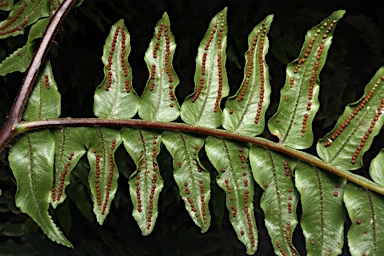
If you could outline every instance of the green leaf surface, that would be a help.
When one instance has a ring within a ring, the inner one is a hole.
[[[384,149],[382,149],[379,153],[372,161],[370,166],[369,173],[373,181],[383,186],[384,186],[384,167],[383,169],[384,163]]]
[[[384,255],[384,245],[383,241],[384,233],[384,201],[383,197],[363,188],[359,187],[354,184],[346,184],[344,195],[344,200],[352,225],[347,234],[349,248],[351,255],[361,256],[362,255],[376,255],[374,256]]]
[[[27,69],[30,63],[32,58],[27,49],[28,49],[27,45],[25,45],[15,51],[3,60],[0,64],[0,74],[1,76],[5,76],[6,74],[18,71],[21,72],[25,72]]]
[[[51,187],[53,180],[54,157],[55,149],[55,142],[49,130],[40,130],[42,131],[27,133],[16,142],[11,149],[9,155],[9,163],[17,182],[16,205],[23,212],[29,215],[41,228],[46,235],[53,241],[69,247],[73,247],[71,243],[67,240],[57,226],[55,225],[48,212]]]
[[[11,11],[7,19],[1,22],[0,23],[0,39],[6,38],[11,36],[15,36],[24,33],[24,29],[25,27],[34,23],[39,19],[43,17],[49,17],[50,15],[49,10],[49,6],[48,1],[44,0],[39,0],[31,1],[23,0],[13,6]]]
[[[55,169],[54,180],[52,188],[50,201],[52,206],[55,208],[65,200],[66,196],[65,190],[70,181],[69,177],[70,177],[71,172],[75,167],[80,159],[86,152],[83,142],[83,137],[84,128],[63,128],[59,129],[56,129],[52,131],[53,136],[55,141]]]
[[[339,118],[333,130],[317,142],[317,152],[322,159],[336,167],[346,170],[353,170],[362,167],[363,163],[363,155],[370,147],[375,136],[379,133],[384,122],[382,111],[384,107],[384,67],[381,67],[374,76],[365,88],[364,94],[361,99],[346,106],[344,113]]]
[[[107,38],[105,44],[102,59],[104,66],[104,79],[97,88],[94,97],[94,114],[100,118],[121,119],[130,119],[136,114],[138,107],[138,97],[132,86],[132,69],[128,62],[128,57],[131,50],[130,41],[130,36],[124,24],[124,20],[120,20],[113,25]]]
[[[302,228],[306,241],[307,255],[341,255],[344,241],[344,224],[346,217],[343,201],[343,192],[346,181],[336,175],[322,171],[317,168],[304,163],[299,163],[295,169],[295,183],[301,197],[302,211],[302,216],[300,224]]]
[[[253,174],[256,181],[264,191],[260,203],[264,213],[266,226],[274,248],[276,255],[296,255],[297,251],[292,242],[293,233],[298,222],[297,217],[296,210],[299,199],[299,196],[294,184],[292,172],[296,164],[295,160],[291,158],[263,148],[252,146],[250,151],[249,158]]]
[[[154,131],[125,128],[122,131],[122,136],[125,148],[134,161],[137,169],[133,172],[129,180],[130,194],[134,208],[133,209],[133,216],[137,222],[141,230],[143,235],[148,235],[153,231],[158,215],[158,203],[159,195],[163,187],[164,183],[162,179],[157,161],[157,156],[160,152],[161,134]]]
[[[248,156],[249,150],[245,145],[213,137],[207,137],[205,147],[206,152],[209,159],[218,172],[217,183],[226,193],[226,205],[229,212],[230,220],[239,240],[247,247],[247,254],[255,254],[258,243],[258,233],[254,213],[253,199],[254,197],[254,183],[250,166],[247,160]]]
[[[175,180],[179,188],[180,194],[185,204],[185,206],[189,214],[196,225],[200,227],[202,233],[207,231],[210,225],[211,218],[209,210],[209,203],[211,191],[210,186],[210,174],[203,166],[199,158],[199,152],[204,144],[204,138],[199,137],[179,132],[179,133],[167,131],[163,133],[162,142],[170,153],[173,159],[174,175]]]
[[[18,49],[0,63],[0,75],[3,76],[9,73],[15,72],[17,71],[21,72],[25,72],[29,66],[32,58],[35,47],[35,43],[38,39],[42,37],[49,22],[50,18],[42,18],[32,25],[29,33],[26,45]]]
[[[265,125],[265,120],[264,115],[269,105],[270,99],[271,87],[269,81],[269,72],[267,64],[265,62],[265,55],[267,54],[269,46],[269,41],[267,36],[273,19],[273,15],[269,15],[253,29],[248,38],[248,50],[245,54],[245,61],[244,78],[240,87],[236,94],[227,100],[223,113],[223,126],[226,130],[250,136],[258,135],[264,131]]]
[[[332,39],[336,24],[340,18],[344,15],[345,11],[340,10],[335,12],[319,24],[308,31],[302,48],[299,57],[288,65],[286,71],[286,79],[285,84],[280,93],[280,103],[277,111],[268,123],[268,127],[271,133],[279,138],[284,145],[297,149],[304,149],[310,147],[313,142],[312,122],[319,108],[318,94],[320,89],[319,84],[320,84],[319,75],[325,63],[327,55]]]
[[[115,161],[114,155],[116,150],[122,142],[119,130],[107,128],[95,128],[87,129],[83,128],[83,136],[88,150],[87,155],[90,167],[90,171],[88,179],[94,205],[93,210],[99,223],[102,224],[110,211],[111,202],[115,196],[117,188],[117,181],[119,174]]]
[[[11,10],[14,4],[14,0],[0,0],[0,10],[4,11],[8,11]]]
[[[61,96],[57,89],[57,85],[54,79],[50,62],[46,62],[39,76],[36,80],[36,84],[34,87],[30,97],[23,116],[24,120],[28,121],[43,120],[51,119],[59,117],[61,112]]]
[[[225,66],[226,58],[227,33],[228,31],[226,19],[227,15],[227,7],[214,17],[210,23],[209,28],[199,46],[196,61],[196,69],[194,78],[195,86],[194,93],[187,97],[181,107],[181,117],[184,122],[190,124],[212,128],[216,128],[220,126],[222,122],[222,111],[220,107],[221,100],[229,94],[229,88],[227,75]]]
[[[28,47],[28,53],[32,56],[37,43],[38,43],[38,39],[42,38],[45,32],[45,30],[49,23],[50,19],[49,17],[47,18],[43,18],[39,19],[36,23],[32,25],[28,35],[27,43]]]
[[[153,36],[148,49],[145,54],[145,59],[150,75],[143,93],[140,99],[140,104],[139,115],[142,119],[147,120],[160,121],[167,122],[176,120],[179,116],[180,112],[180,108],[175,95],[175,88],[179,83],[179,79],[172,66],[172,60],[175,52],[176,44],[170,29],[170,22],[167,13],[164,13],[162,17],[158,22]]]

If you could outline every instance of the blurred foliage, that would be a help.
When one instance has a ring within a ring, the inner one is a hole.
[[[298,55],[309,24],[315,24],[335,10],[344,9],[348,12],[338,25],[328,59],[321,76],[320,110],[313,125],[315,138],[325,134],[334,123],[348,102],[354,101],[377,69],[384,64],[384,14],[377,6],[366,2],[363,7],[351,1],[336,1],[332,3],[320,3],[316,1],[214,1],[170,0],[166,1],[150,0],[132,1],[110,0],[85,0],[82,5],[72,11],[62,25],[47,57],[51,60],[53,70],[62,98],[62,117],[92,117],[93,92],[103,78],[101,57],[104,42],[111,25],[123,18],[131,35],[132,50],[129,61],[133,69],[133,85],[140,96],[148,77],[144,55],[153,34],[153,28],[165,10],[169,14],[177,46],[173,64],[181,82],[176,92],[180,103],[193,89],[193,78],[198,45],[211,18],[220,10],[228,5],[228,51],[227,69],[232,95],[236,91],[242,80],[248,34],[259,21],[269,14],[276,14],[269,34],[270,49],[266,59],[270,69],[272,89],[272,104],[267,113],[267,119],[276,111],[280,88],[284,84],[286,64]],[[0,255],[199,255],[246,255],[231,226],[224,205],[224,193],[215,183],[215,173],[207,160],[203,162],[212,175],[212,199],[210,207],[213,216],[212,225],[207,233],[200,235],[199,230],[191,221],[178,194],[177,186],[172,176],[171,158],[165,149],[161,151],[160,163],[165,184],[159,200],[159,218],[153,233],[147,237],[142,236],[131,214],[132,204],[129,198],[128,178],[134,166],[129,156],[120,148],[117,159],[126,159],[117,163],[121,171],[118,192],[110,214],[102,227],[97,224],[91,210],[91,201],[87,182],[88,168],[86,161],[81,161],[73,172],[68,190],[69,200],[51,213],[75,247],[74,251],[50,242],[33,222],[15,207],[14,200],[16,185],[5,158],[5,151],[0,157]],[[0,78],[0,125],[4,123],[23,77],[22,73],[13,73]],[[26,43],[28,30],[25,35],[0,40],[0,61]],[[264,224],[261,210],[256,208],[257,224],[262,242],[256,255],[271,255],[273,251]],[[305,251],[303,238],[297,229],[293,240],[301,254]],[[371,159],[379,150],[378,146],[365,156]],[[255,202],[260,201],[261,189],[256,187]],[[0,20],[7,19],[8,12],[0,11]],[[376,143],[384,138],[381,134]]]

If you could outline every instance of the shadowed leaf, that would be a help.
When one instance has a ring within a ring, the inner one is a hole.
[[[48,1],[40,0],[31,1],[23,0],[13,6],[11,11],[7,19],[1,22],[0,23],[0,39],[6,38],[11,36],[15,36],[24,33],[24,28],[29,25],[35,23],[39,19],[43,17],[49,17],[49,8]]]
[[[24,120],[28,121],[43,120],[55,118],[59,118],[61,111],[61,96],[59,92],[55,81],[53,76],[52,69],[49,61],[45,65],[36,81],[38,81],[34,88],[29,99],[25,112],[23,116]]]
[[[22,212],[27,213],[41,228],[46,235],[53,241],[69,247],[73,247],[71,243],[67,240],[57,226],[55,225],[48,212],[51,187],[53,181],[54,155],[55,145],[54,140],[49,130],[43,130],[26,134],[15,143],[12,148],[9,155],[9,163],[17,182],[16,206],[20,208]]]

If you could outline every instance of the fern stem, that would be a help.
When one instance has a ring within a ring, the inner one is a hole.
[[[378,193],[384,195],[384,186],[381,186],[361,176],[357,175],[345,170],[338,169],[318,158],[307,153],[287,147],[282,144],[273,142],[263,138],[246,136],[219,129],[206,128],[182,123],[156,122],[133,119],[129,120],[117,120],[93,118],[68,118],[64,119],[58,119],[41,121],[23,122],[16,128],[16,133],[21,133],[30,130],[63,126],[104,126],[127,127],[135,127],[155,129],[170,130],[196,133],[228,139],[246,142],[286,154],[317,167],[335,174],[349,181]]]
[[[33,57],[23,81],[21,85],[7,120],[0,131],[0,153],[5,146],[16,133],[15,128],[22,119],[22,115],[30,94],[32,90],[34,82],[38,74],[40,68],[44,60],[45,56],[49,49],[49,46],[55,36],[59,26],[61,22],[74,4],[77,0],[65,0],[56,11],[53,15],[45,31],[41,41]]]

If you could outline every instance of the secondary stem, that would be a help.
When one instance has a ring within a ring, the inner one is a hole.
[[[187,132],[203,134],[209,136],[220,137],[233,140],[246,142],[286,154],[317,167],[335,174],[347,180],[378,193],[384,195],[384,187],[377,184],[363,177],[344,170],[339,169],[329,164],[314,156],[301,151],[289,148],[281,144],[262,138],[246,136],[230,132],[224,130],[201,127],[182,123],[172,123],[147,121],[134,119],[128,120],[119,120],[92,118],[65,118],[59,119],[40,121],[28,122],[24,122],[19,125],[16,130],[17,133],[21,133],[30,130],[55,127],[64,126],[105,126],[128,127],[135,127],[155,129],[170,130]]]
[[[33,57],[18,93],[14,102],[8,118],[0,131],[0,153],[5,146],[15,134],[15,127],[17,127],[22,118],[22,115],[33,85],[45,56],[48,51],[50,43],[51,43],[57,31],[58,27],[60,23],[73,5],[77,0],[65,0],[56,11],[52,17],[45,31],[42,39]]]

